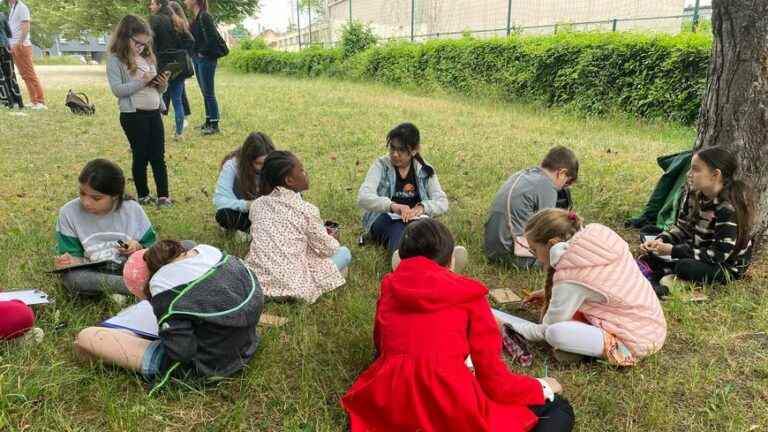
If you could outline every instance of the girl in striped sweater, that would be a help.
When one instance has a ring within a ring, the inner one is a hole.
[[[652,283],[656,284],[664,277],[670,275],[660,284],[667,285],[666,281],[675,276],[683,280],[704,283],[725,283],[743,276],[751,260],[752,239],[751,234],[754,217],[754,203],[752,191],[745,183],[735,178],[738,168],[738,162],[734,153],[719,147],[711,147],[694,152],[688,177],[689,190],[676,223],[656,238],[643,244],[640,249],[647,254],[641,258],[653,270]],[[663,296],[668,291],[657,284],[657,291]],[[658,256],[671,256],[672,262],[663,260]]]

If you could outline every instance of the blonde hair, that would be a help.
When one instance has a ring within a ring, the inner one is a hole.
[[[525,237],[530,242],[547,245],[552,239],[557,239],[560,241],[569,241],[583,226],[583,220],[574,212],[556,208],[551,208],[542,210],[536,213],[528,222],[525,229]],[[544,306],[541,313],[541,319],[546,314],[551,298],[554,274],[554,268],[550,265],[547,269],[547,276],[544,288],[545,297]]]
[[[136,62],[134,58],[134,54],[131,48],[130,41],[134,36],[142,34],[152,37],[152,32],[148,24],[140,17],[133,15],[125,15],[120,22],[112,34],[108,48],[108,52],[117,57],[120,61],[126,65],[130,73],[135,73],[137,69]],[[151,47],[151,41],[150,39],[141,54],[149,63],[156,64],[156,59]]]

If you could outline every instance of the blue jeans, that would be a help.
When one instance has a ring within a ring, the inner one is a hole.
[[[351,252],[347,247],[341,246],[337,250],[331,259],[336,266],[338,270],[342,270],[347,267],[348,267],[351,262],[352,257]]]
[[[194,58],[194,66],[197,79],[204,100],[206,115],[206,119],[212,122],[219,122],[219,109],[215,94],[215,89],[214,84],[217,61],[195,55]]]
[[[146,380],[152,380],[162,372],[160,369],[166,355],[165,350],[159,340],[154,340],[147,348],[143,355],[140,373]]]
[[[184,115],[183,101],[184,83],[184,78],[177,78],[169,83],[168,89],[173,107],[175,119],[175,131],[176,135],[181,135],[183,131]]]
[[[377,217],[370,229],[371,239],[386,246],[390,254],[394,253],[398,249],[406,224],[401,220],[393,220],[386,212]]]

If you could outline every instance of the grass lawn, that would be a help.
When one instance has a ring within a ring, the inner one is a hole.
[[[626,216],[643,205],[659,174],[655,157],[691,147],[695,133],[688,127],[620,119],[586,119],[551,110],[441,95],[425,96],[376,85],[323,80],[302,80],[221,72],[217,81],[224,133],[207,139],[191,131],[184,142],[171,141],[171,120],[166,120],[167,156],[174,209],[147,211],[162,238],[192,239],[243,256],[247,247],[223,236],[215,224],[211,199],[222,156],[239,145],[250,130],[267,131],[278,147],[296,152],[307,168],[312,186],[305,198],[319,206],[324,217],[342,222],[342,242],[353,249],[353,265],[347,285],[310,306],[267,304],[266,311],[290,318],[289,325],[264,331],[262,347],[245,372],[231,379],[190,386],[175,383],[153,398],[147,398],[147,387],[138,377],[114,368],[77,362],[71,344],[78,331],[118,311],[108,300],[89,301],[70,297],[49,270],[54,252],[53,228],[59,207],[77,195],[77,175],[86,161],[99,157],[114,159],[130,174],[130,153],[118,120],[116,100],[107,88],[103,67],[39,67],[50,110],[17,116],[0,109],[0,286],[6,289],[41,288],[55,296],[55,303],[37,311],[39,324],[46,332],[45,342],[36,346],[0,345],[0,430],[187,431],[205,430],[344,431],[345,416],[337,401],[372,358],[372,325],[379,280],[390,268],[383,249],[356,246],[360,216],[355,204],[357,190],[372,160],[385,152],[384,136],[392,125],[412,120],[422,130],[423,156],[435,165],[452,206],[443,220],[472,255],[466,273],[492,287],[511,287],[517,291],[541,287],[544,276],[489,266],[481,256],[482,229],[487,210],[499,185],[514,171],[537,164],[548,148],[559,143],[573,148],[583,163],[579,182],[573,190],[577,211],[588,220],[618,228]],[[694,305],[674,298],[663,303],[670,329],[665,350],[632,369],[620,370],[598,362],[568,366],[558,365],[544,349],[536,350],[534,365],[525,373],[558,377],[576,410],[578,431],[737,431],[768,430],[768,306],[765,271],[753,271],[749,279],[720,290],[708,290],[710,302]],[[62,104],[69,88],[85,91],[98,108],[95,117],[74,117]],[[194,124],[199,123],[202,104],[197,86],[188,81]],[[637,233],[625,232],[626,238],[635,244]]]

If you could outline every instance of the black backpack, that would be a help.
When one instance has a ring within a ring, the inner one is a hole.
[[[96,110],[94,105],[90,103],[88,98],[86,94],[82,93],[75,93],[70,89],[66,97],[65,101],[65,105],[70,108],[73,114],[80,115],[94,115]]]

